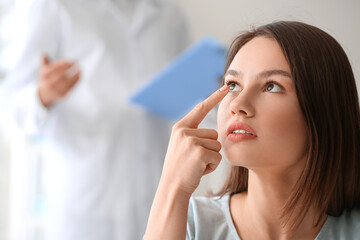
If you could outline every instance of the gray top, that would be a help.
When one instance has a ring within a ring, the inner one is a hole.
[[[240,240],[230,214],[229,203],[229,196],[227,195],[221,198],[192,197],[190,201],[187,226],[187,239],[208,240],[212,239],[231,240]],[[346,211],[339,217],[328,216],[328,217],[325,223],[315,240],[347,240],[360,239],[360,209],[357,208],[351,211]]]

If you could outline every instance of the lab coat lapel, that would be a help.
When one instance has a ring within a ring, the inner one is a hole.
[[[131,32],[136,35],[137,34],[146,27],[146,25],[150,23],[156,16],[158,14],[159,10],[160,7],[158,2],[156,1],[146,0],[142,0],[136,8],[133,20],[131,24]]]
[[[137,35],[143,29],[155,18],[159,11],[159,3],[155,0],[139,0],[135,8],[134,12],[133,17],[129,18],[126,16],[122,9],[120,9],[118,5],[113,1],[109,0],[99,1],[103,8],[119,21],[119,23],[126,27],[129,27],[129,30],[132,34]]]

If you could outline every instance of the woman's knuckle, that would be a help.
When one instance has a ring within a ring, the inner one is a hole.
[[[201,112],[205,110],[205,105],[202,101],[200,104],[199,102],[196,106],[197,111],[200,111]]]
[[[188,137],[188,143],[190,146],[194,146],[198,145],[199,142],[197,138],[192,136],[190,137]]]

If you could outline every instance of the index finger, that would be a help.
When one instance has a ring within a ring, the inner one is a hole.
[[[53,62],[52,63],[52,68],[56,71],[65,71],[72,67],[72,66],[76,64],[74,61],[64,60],[65,59],[60,59],[58,60],[57,60]]]
[[[48,75],[49,76],[53,75],[57,75],[61,74],[62,75],[66,73],[66,71],[75,65],[75,62],[68,61],[60,59],[53,62],[52,62],[50,66],[44,69],[43,70],[44,75]]]
[[[210,111],[212,109],[225,97],[229,90],[228,86],[226,84],[216,91],[206,99],[202,102],[200,103],[186,115],[183,119],[179,121],[178,125],[181,126],[193,128],[197,128],[201,122],[206,116]]]
[[[49,57],[45,54],[43,54],[42,57],[42,65],[49,65],[50,61]]]

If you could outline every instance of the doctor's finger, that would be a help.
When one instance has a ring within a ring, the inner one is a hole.
[[[71,68],[75,65],[75,63],[62,60],[58,60],[58,61],[51,63],[51,65],[43,66],[42,71],[43,76],[44,76],[49,79],[57,80],[63,75]]]
[[[73,75],[75,76],[78,71],[79,70],[77,70],[74,75],[74,71],[71,75],[67,73],[74,68],[74,64],[72,65],[62,66],[56,69],[47,76],[49,83],[49,84],[57,86],[58,85],[62,86],[67,84],[69,78],[70,79]]]
[[[63,96],[67,94],[74,86],[78,81],[80,78],[80,72],[77,72],[76,74],[69,78],[63,78],[62,81],[58,82],[56,88],[57,88],[59,93]]]
[[[193,128],[197,128],[198,126],[208,113],[211,109],[212,109],[225,97],[229,90],[227,85],[224,85],[224,86],[216,91],[205,100],[197,105],[194,109],[189,112],[183,119],[179,121],[177,125],[180,126],[188,127]]]
[[[48,56],[44,54],[43,56],[42,54],[42,65],[44,66],[49,65],[50,61],[50,60]]]

